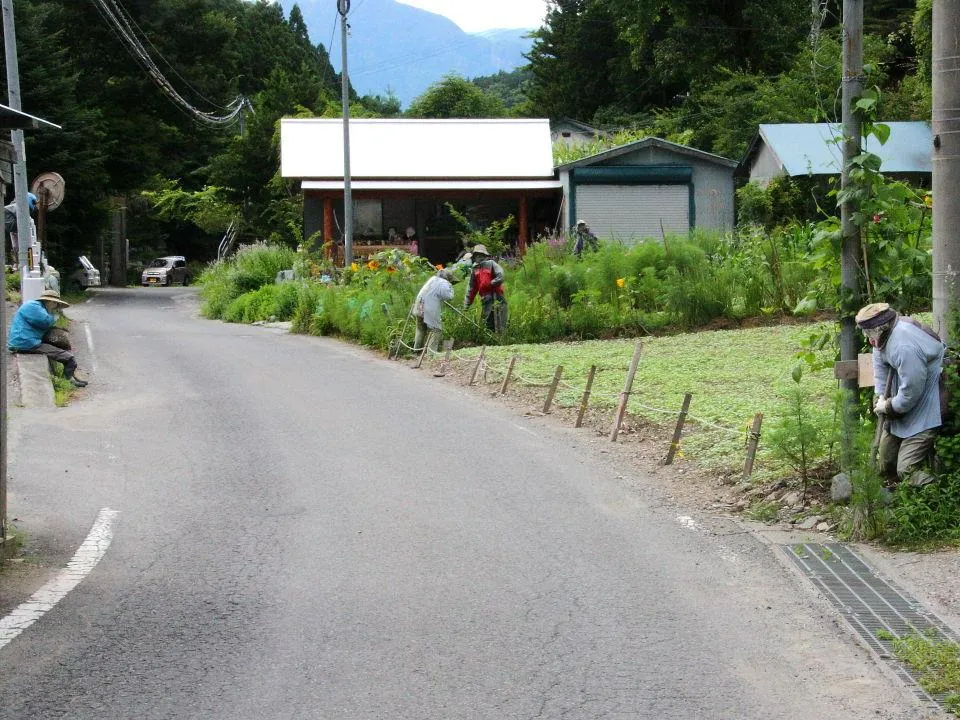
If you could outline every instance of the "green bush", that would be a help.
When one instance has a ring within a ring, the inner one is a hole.
[[[296,258],[295,250],[282,246],[259,243],[240,248],[234,256],[210,265],[200,274],[198,281],[201,286],[200,296],[203,302],[200,310],[207,318],[222,318],[235,300],[246,293],[256,291],[265,286],[273,284],[279,271],[292,268]]]

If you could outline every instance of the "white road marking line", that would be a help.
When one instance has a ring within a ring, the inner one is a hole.
[[[105,507],[100,512],[90,532],[65,569],[35,592],[28,600],[20,605],[4,618],[0,618],[0,649],[6,645],[50,610],[85,578],[99,562],[106,552],[113,538],[112,523],[119,512]]]
[[[96,364],[94,346],[91,330],[89,325],[85,323],[84,328],[90,355],[91,369],[95,373],[97,369]]]

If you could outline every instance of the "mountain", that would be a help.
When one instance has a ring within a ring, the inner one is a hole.
[[[404,106],[446,75],[456,73],[468,79],[512,70],[527,63],[523,56],[532,46],[532,39],[524,36],[532,31],[512,29],[467,33],[445,17],[391,0],[353,0],[349,15],[350,33],[348,40],[348,70],[351,83],[360,95],[385,95],[391,90]],[[339,73],[341,65],[340,25],[335,0],[280,0],[286,14],[294,4],[299,5],[312,41],[327,48],[332,64]]]

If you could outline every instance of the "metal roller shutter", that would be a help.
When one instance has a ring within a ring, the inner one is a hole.
[[[687,185],[581,185],[576,187],[576,220],[585,220],[593,232],[602,240],[615,240],[629,245],[648,238],[662,239],[661,224],[667,234],[677,233],[686,234],[690,228],[689,189]]]

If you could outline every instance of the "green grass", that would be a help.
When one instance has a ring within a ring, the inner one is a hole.
[[[932,630],[922,634],[913,634],[897,637],[888,632],[882,631],[877,634],[880,639],[890,642],[895,655],[911,669],[918,674],[918,681],[925,690],[935,696],[941,696],[944,705],[953,715],[960,716],[960,646],[937,636],[936,632]]]
[[[743,463],[746,432],[756,413],[763,413],[767,425],[782,411],[781,395],[793,385],[791,375],[801,343],[814,332],[822,332],[833,326],[823,323],[723,331],[711,331],[641,339],[643,350],[628,408],[629,413],[660,423],[673,424],[687,391],[693,396],[682,448],[687,456],[708,467],[729,468]],[[578,405],[590,365],[598,366],[591,398],[591,407],[614,409],[622,390],[635,347],[635,339],[490,347],[485,351],[488,365],[504,373],[511,355],[520,355],[514,374],[531,383],[549,383],[558,364],[564,367],[563,382],[571,387],[561,387],[556,402],[562,406]],[[818,406],[832,409],[836,382],[830,368],[816,373],[806,373],[802,381]],[[770,461],[761,439],[757,472]],[[475,358],[480,348],[458,350],[459,357]]]

